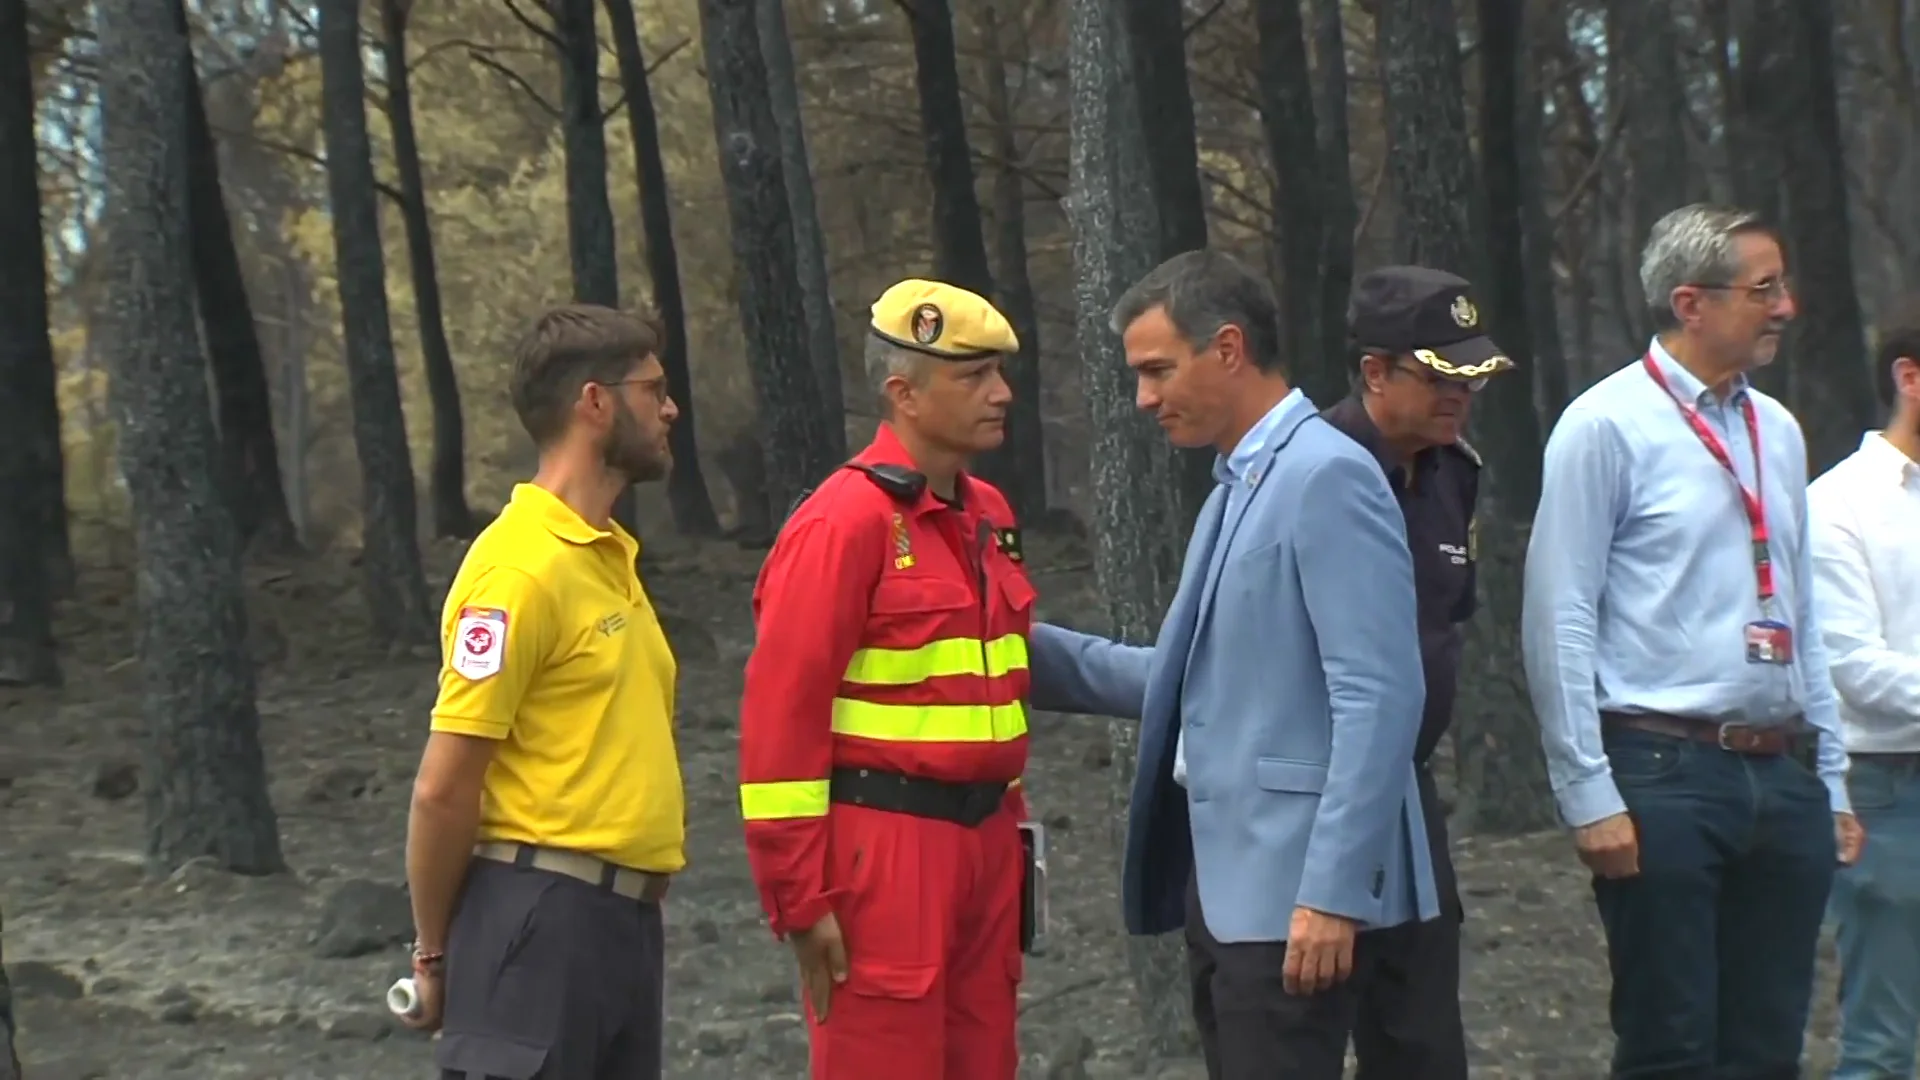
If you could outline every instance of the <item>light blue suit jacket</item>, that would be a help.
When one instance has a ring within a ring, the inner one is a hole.
[[[1434,918],[1439,906],[1412,759],[1424,698],[1412,569],[1402,514],[1374,457],[1319,417],[1310,401],[1295,391],[1260,425],[1264,439],[1235,481],[1250,486],[1235,500],[1224,484],[1212,493],[1189,545],[1178,591],[1152,649],[1127,646],[1041,623],[1030,634],[1031,704],[1036,708],[1143,719],[1123,863],[1122,900],[1126,927],[1133,934],[1166,933],[1184,925],[1184,888],[1195,872],[1208,929],[1221,942],[1284,941],[1296,905],[1348,917],[1374,928]],[[1172,780],[1175,745],[1185,724],[1186,790]]]

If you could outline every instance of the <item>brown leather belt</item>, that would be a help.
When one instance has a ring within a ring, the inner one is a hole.
[[[650,903],[659,902],[667,893],[670,875],[619,867],[589,855],[562,849],[515,843],[495,842],[476,845],[473,852],[476,857],[525,868],[533,868],[563,875],[605,889],[625,898]]]
[[[1733,753],[1758,756],[1780,756],[1793,752],[1798,741],[1815,733],[1798,716],[1778,725],[1763,726],[1741,723],[1727,723],[1656,713],[1628,713],[1605,711],[1600,714],[1604,723],[1640,731],[1709,744]]]

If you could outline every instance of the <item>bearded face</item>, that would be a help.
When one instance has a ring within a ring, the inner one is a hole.
[[[672,460],[667,438],[667,425],[657,420],[649,424],[636,415],[623,396],[618,399],[614,422],[601,446],[602,458],[607,467],[625,476],[631,485],[664,479],[670,471]]]

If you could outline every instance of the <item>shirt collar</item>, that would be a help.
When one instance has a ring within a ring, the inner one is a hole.
[[[1374,456],[1394,489],[1403,489],[1408,474],[1422,472],[1438,460],[1438,449],[1432,447],[1419,451],[1406,464],[1399,461],[1388,446],[1359,396],[1356,392],[1330,408],[1323,414],[1330,423],[1364,447]]]
[[[883,422],[878,426],[870,444],[853,458],[856,463],[869,465],[886,464],[919,471],[919,467],[889,423]],[[916,515],[947,509],[948,505],[928,488],[923,488],[920,498],[914,505],[913,510]],[[955,487],[956,501],[963,508],[973,505],[969,495],[971,480],[967,473],[963,472],[956,477]]]
[[[1675,397],[1696,407],[1720,403],[1703,382],[1675,360],[1656,336],[1650,343],[1648,351],[1668,381]],[[1750,389],[1746,374],[1736,374],[1730,385],[1731,392],[1725,400],[1729,403],[1737,402]]]
[[[1265,414],[1241,439],[1231,452],[1217,458],[1214,469],[1215,479],[1221,483],[1235,483],[1250,480],[1257,483],[1257,476],[1251,475],[1257,463],[1271,447],[1275,438],[1284,430],[1286,420],[1292,411],[1307,401],[1303,392],[1296,387]]]
[[[1888,441],[1882,431],[1869,431],[1863,436],[1858,452],[1875,470],[1882,469],[1903,482],[1907,479],[1920,474],[1920,465]]]
[[[512,490],[509,505],[518,508],[532,517],[544,528],[560,540],[584,546],[605,539],[613,539],[637,558],[639,549],[638,541],[617,522],[610,521],[608,530],[597,529],[584,520],[579,513],[553,493],[533,483],[519,483]]]

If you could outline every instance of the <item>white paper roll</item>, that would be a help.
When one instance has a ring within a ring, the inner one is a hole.
[[[396,1016],[409,1017],[416,1015],[420,1007],[420,1000],[413,978],[403,977],[395,982],[386,993],[386,1003],[389,1010]]]

